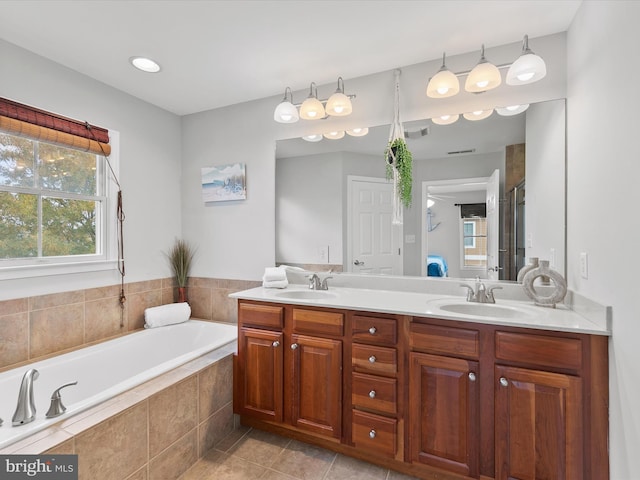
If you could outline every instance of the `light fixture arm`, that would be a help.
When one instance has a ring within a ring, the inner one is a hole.
[[[308,98],[317,98],[317,87],[315,83],[316,82],[311,82],[310,87],[310,92]],[[314,92],[314,87],[315,89],[315,95]]]
[[[342,77],[338,77],[338,87],[335,92],[336,93],[344,93],[344,79],[343,81]]]
[[[293,104],[293,96],[292,91],[290,87],[286,87],[285,90],[283,101],[284,102],[288,101]],[[289,94],[289,98],[287,98],[287,93]]]

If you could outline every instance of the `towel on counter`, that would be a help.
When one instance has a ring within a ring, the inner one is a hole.
[[[263,276],[263,284],[262,284],[264,288],[286,288],[288,284],[288,281],[285,267],[267,267]]]
[[[191,309],[188,303],[184,302],[185,303],[174,303],[145,309],[144,313],[145,319],[145,328],[152,328],[186,322],[191,317]]]

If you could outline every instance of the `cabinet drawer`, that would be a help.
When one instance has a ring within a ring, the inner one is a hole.
[[[397,322],[392,319],[358,315],[354,315],[352,325],[353,340],[362,342],[388,345],[395,345],[397,342]]]
[[[284,325],[284,307],[268,305],[260,305],[256,304],[240,303],[238,316],[239,320],[242,325],[251,325],[274,328],[277,329],[282,329]]]
[[[496,359],[528,363],[542,366],[572,369],[579,369],[582,365],[582,343],[580,339],[570,338],[562,338],[540,335],[512,333],[497,331],[495,337]]]
[[[395,348],[356,344],[355,342],[352,346],[352,366],[360,370],[373,373],[378,373],[392,375],[397,372],[397,352]]]
[[[476,358],[479,356],[479,332],[476,330],[425,324],[413,323],[410,326],[410,348],[413,350],[442,354],[446,354]]]
[[[352,377],[352,404],[355,406],[374,410],[390,414],[395,414],[397,410],[397,381],[393,378],[388,378],[353,372]]]
[[[302,309],[298,308],[293,308],[293,331],[297,333],[308,333],[341,336],[343,335],[344,316],[342,313]]]
[[[356,448],[360,448],[377,453],[384,456],[391,457],[395,456],[397,448],[397,420],[361,411],[353,410],[352,440]]]

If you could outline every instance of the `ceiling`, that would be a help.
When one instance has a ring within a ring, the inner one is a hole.
[[[533,38],[567,30],[582,0],[301,0],[1,0],[0,4],[1,38],[178,115],[183,115],[281,94],[288,85],[295,91],[308,88],[311,81],[321,85],[335,82],[338,76],[349,79],[439,58],[445,49],[448,56],[478,50],[482,42],[488,48],[518,41],[526,34]],[[142,73],[133,68],[127,60],[133,56],[147,56],[157,61],[163,69],[157,74]]]

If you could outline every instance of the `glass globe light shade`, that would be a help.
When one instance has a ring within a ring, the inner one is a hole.
[[[435,117],[431,119],[434,124],[441,125],[447,125],[455,123],[459,118],[459,114],[454,114],[456,115],[443,115],[439,117]]]
[[[305,141],[312,142],[318,142],[322,140],[323,136],[320,134],[309,134],[311,135],[306,135],[301,138],[305,140]]]
[[[345,132],[343,131],[331,131],[333,132],[328,132],[324,134],[324,138],[335,140],[343,138],[345,136]]]
[[[501,75],[499,69],[491,63],[482,60],[472,70],[467,77],[465,84],[465,90],[469,92],[476,93],[487,91],[497,87],[502,83]]]
[[[368,134],[369,130],[369,128],[365,127],[361,128],[356,128],[349,130],[346,131],[347,134],[351,136],[358,137],[364,136]]]
[[[489,117],[493,113],[493,109],[490,109],[486,110],[477,110],[472,112],[464,113],[463,115],[465,119],[472,121],[476,121],[484,119]]]
[[[497,113],[502,116],[511,116],[516,115],[523,112],[527,110],[530,104],[522,104],[520,105],[515,105],[504,107],[499,107],[495,109]]]
[[[297,109],[291,102],[287,101],[282,101],[276,108],[274,112],[274,121],[281,123],[296,123],[299,119],[299,115]]]
[[[506,78],[506,83],[509,85],[521,85],[533,83],[540,80],[546,76],[546,65],[543,59],[539,56],[530,51],[530,53],[526,53],[520,56],[509,68]]]
[[[453,96],[459,93],[460,88],[459,81],[456,75],[450,71],[443,65],[436,75],[430,79],[427,88],[426,95],[431,98],[444,98]]]
[[[325,112],[324,107],[320,101],[314,96],[310,96],[301,105],[299,114],[301,118],[309,120],[314,120],[323,118],[325,116]]]
[[[325,110],[328,115],[337,116],[344,116],[348,115],[352,113],[352,105],[351,101],[348,96],[338,90],[328,99]]]

